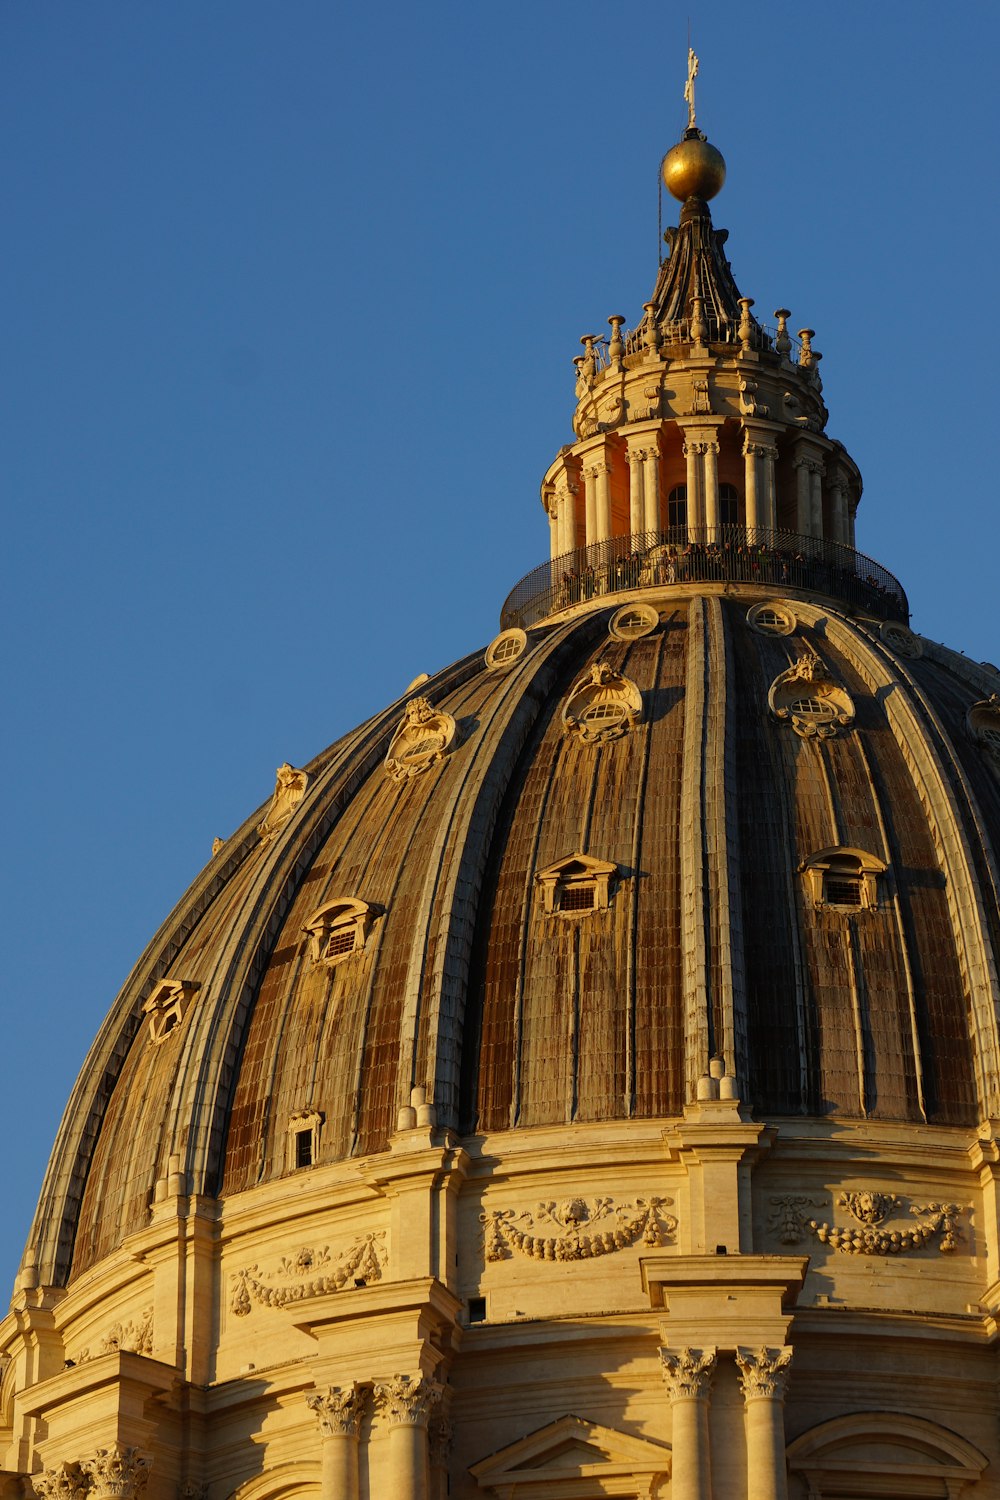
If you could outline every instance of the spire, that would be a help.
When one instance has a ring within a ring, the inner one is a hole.
[[[683,204],[679,226],[668,230],[665,237],[669,247],[668,259],[662,265],[651,301],[653,315],[669,342],[671,326],[700,315],[706,319],[708,339],[733,340],[741,319],[741,296],[723,249],[729,231],[714,229],[707,202],[722,189],[727,171],[724,158],[695,123],[695,79],[699,70],[699,59],[689,47],[687,79],[683,95],[688,107],[688,126],[679,142],[666,153],[662,165],[663,182],[670,194]],[[760,327],[751,320],[757,333]]]

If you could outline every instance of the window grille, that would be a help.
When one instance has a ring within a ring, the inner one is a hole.
[[[835,716],[836,711],[835,707],[830,701],[811,696],[794,699],[789,707],[792,714],[822,718],[831,718]]]
[[[357,928],[353,922],[350,927],[333,931],[330,936],[323,955],[327,960],[351,953],[355,950],[357,937]]]
[[[686,485],[680,485],[675,487],[669,492],[667,505],[668,515],[668,527],[673,528],[677,527],[682,528],[687,525],[687,498]]]
[[[492,654],[493,661],[498,663],[512,660],[520,654],[523,648],[522,643],[515,637],[511,636],[502,639],[496,647]]]
[[[578,884],[563,887],[559,894],[559,909],[563,911],[590,911],[595,909],[595,887],[590,884]]]
[[[732,484],[724,483],[719,486],[719,511],[720,525],[737,525],[739,521],[739,502],[737,490]]]
[[[825,877],[823,894],[825,902],[830,905],[859,908],[863,905],[861,877],[838,873],[828,872]]]

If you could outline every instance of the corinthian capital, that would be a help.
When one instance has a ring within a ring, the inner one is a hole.
[[[355,1383],[342,1387],[329,1387],[326,1392],[315,1392],[306,1396],[306,1404],[316,1415],[323,1436],[346,1436],[357,1437],[364,1410],[365,1388]]]
[[[106,1448],[99,1448],[92,1457],[81,1460],[81,1468],[90,1480],[90,1490],[93,1500],[105,1497],[109,1500],[138,1500],[147,1483],[152,1460],[141,1453],[137,1447],[126,1446],[117,1441]]]
[[[765,1346],[757,1350],[741,1347],[737,1348],[736,1357],[744,1399],[759,1397],[784,1397],[788,1368],[794,1350],[789,1346],[770,1348]]]
[[[708,1394],[715,1369],[717,1352],[714,1347],[702,1350],[688,1347],[677,1351],[660,1348],[663,1378],[672,1400],[682,1397],[702,1397]]]
[[[426,1426],[431,1413],[440,1400],[443,1388],[439,1382],[424,1377],[411,1375],[396,1375],[387,1381],[375,1383],[374,1396],[377,1408],[386,1418],[389,1425]]]
[[[65,1463],[44,1469],[40,1474],[31,1476],[31,1484],[37,1496],[42,1500],[82,1500],[86,1494],[88,1485],[87,1477],[77,1463]]]

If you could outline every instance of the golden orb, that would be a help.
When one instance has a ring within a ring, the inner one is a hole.
[[[688,132],[683,140],[672,148],[664,158],[662,171],[664,184],[671,195],[682,202],[692,197],[708,201],[719,192],[725,182],[726,168],[722,154],[699,133]]]

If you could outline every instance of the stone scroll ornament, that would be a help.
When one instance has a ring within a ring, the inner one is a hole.
[[[317,1392],[307,1395],[306,1404],[315,1413],[323,1436],[358,1436],[365,1409],[367,1394],[366,1388],[356,1382],[344,1387],[329,1387],[326,1392]]]
[[[457,729],[456,722],[451,715],[434,709],[428,698],[418,697],[407,703],[403,718],[393,736],[384,764],[387,774],[396,782],[403,782],[425,771],[442,759],[455,740]]]
[[[641,720],[643,707],[641,691],[634,682],[615,670],[606,662],[597,662],[573,685],[562,712],[562,723],[565,732],[586,744],[598,744],[615,739],[627,733]]]
[[[277,768],[275,789],[269,809],[257,830],[261,837],[266,840],[275,836],[287,822],[305,794],[309,779],[307,772],[294,768],[287,761]]]
[[[444,1389],[440,1383],[430,1378],[415,1375],[398,1374],[385,1381],[374,1383],[373,1394],[376,1408],[390,1426],[415,1426],[426,1427],[432,1415],[440,1405]]]
[[[768,693],[769,709],[777,720],[789,723],[796,734],[803,738],[829,738],[854,723],[856,707],[847,691],[834,681],[825,665],[816,653],[810,649],[803,656],[775,678]]]
[[[85,1500],[88,1491],[89,1479],[79,1464],[70,1462],[47,1468],[38,1474],[32,1475],[30,1483],[39,1500]]]
[[[940,1203],[911,1204],[907,1212],[919,1222],[896,1229],[885,1227],[886,1221],[903,1210],[904,1200],[895,1194],[862,1190],[840,1193],[837,1206],[848,1209],[857,1225],[840,1228],[807,1215],[805,1210],[814,1200],[793,1195],[774,1199],[770,1227],[778,1232],[783,1243],[795,1243],[808,1233],[835,1250],[849,1254],[892,1255],[920,1249],[938,1240],[937,1248],[942,1253],[955,1252],[962,1232],[957,1220],[963,1211],[960,1205]]]
[[[781,1398],[785,1392],[789,1366],[793,1352],[791,1346],[773,1347],[762,1346],[756,1350],[739,1346],[736,1351],[736,1359],[742,1391],[745,1399],[756,1397]]]
[[[89,1479],[92,1500],[107,1496],[112,1500],[138,1500],[147,1485],[152,1460],[136,1447],[124,1445],[116,1441],[108,1447],[98,1449],[93,1457],[83,1459],[80,1466]]]
[[[482,1214],[486,1261],[498,1261],[516,1253],[535,1260],[572,1261],[603,1256],[639,1243],[659,1247],[672,1237],[677,1227],[677,1219],[665,1211],[674,1200],[652,1197],[618,1205],[610,1197],[589,1201],[577,1198],[560,1202],[540,1203],[535,1211],[493,1210]]]
[[[671,1400],[682,1398],[702,1398],[708,1395],[716,1368],[717,1348],[697,1349],[688,1347],[674,1351],[661,1347],[659,1351],[661,1362],[661,1373]]]
[[[276,1271],[264,1272],[254,1263],[233,1273],[232,1314],[242,1317],[250,1313],[254,1303],[264,1306],[283,1307],[307,1297],[336,1292],[359,1281],[368,1282],[380,1280],[387,1258],[385,1248],[385,1231],[372,1231],[361,1237],[334,1263],[327,1248],[315,1249],[303,1248],[295,1257],[283,1259]]]

